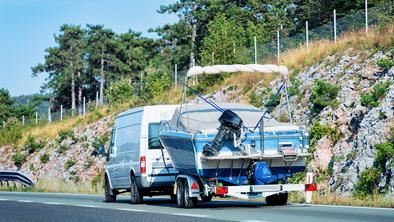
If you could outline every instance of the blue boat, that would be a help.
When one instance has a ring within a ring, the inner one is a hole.
[[[187,79],[184,86],[184,94],[186,98],[186,90],[190,90],[207,103],[188,104],[185,98],[182,104],[175,112],[171,120],[166,122],[162,122],[159,135],[161,142],[171,157],[174,167],[182,174],[188,175],[199,178],[203,181],[214,180],[218,181],[222,184],[230,186],[234,185],[269,184],[285,183],[295,173],[304,171],[308,154],[308,135],[304,129],[291,123],[281,123],[270,117],[267,110],[263,111],[253,105],[234,103],[215,103],[204,98],[200,94],[187,84]],[[264,73],[273,72],[285,73],[287,69],[272,65],[254,65],[239,65],[200,67],[189,70],[187,78],[200,74],[211,74],[223,72],[252,71]],[[262,178],[254,175],[259,172],[267,172]],[[279,95],[281,88],[274,99]]]

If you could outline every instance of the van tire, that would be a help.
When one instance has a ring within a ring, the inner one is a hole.
[[[111,188],[107,177],[106,176],[105,183],[105,201],[108,202],[115,202],[116,200],[116,192],[115,190],[111,190]]]
[[[189,194],[189,185],[187,180],[185,180],[184,187],[184,202],[185,208],[192,208],[196,207],[198,199],[195,197],[190,197]]]
[[[280,194],[276,194],[269,196],[266,197],[266,201],[267,205],[272,206],[282,206],[287,204],[288,198],[288,193],[278,193]]]
[[[143,197],[137,186],[136,181],[134,176],[133,174],[130,178],[130,192],[131,200],[132,204],[138,204],[142,203]]]
[[[177,207],[182,208],[184,208],[185,207],[184,202],[185,197],[184,196],[184,187],[183,183],[181,179],[178,179],[177,181],[176,198]]]

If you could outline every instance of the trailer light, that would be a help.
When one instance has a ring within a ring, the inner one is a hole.
[[[216,188],[216,192],[214,192],[218,195],[223,195],[228,193],[228,187],[225,187],[219,186],[217,187]]]
[[[317,191],[317,185],[315,184],[305,184],[305,191]]]
[[[198,189],[198,186],[196,182],[193,182],[192,186],[191,187],[192,190],[194,190]]]
[[[145,156],[141,156],[140,159],[140,173],[146,173],[146,158]]]

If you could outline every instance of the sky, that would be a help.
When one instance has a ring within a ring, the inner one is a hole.
[[[160,6],[175,2],[175,0],[0,0],[0,88],[6,88],[12,96],[25,95],[39,92],[43,83],[47,77],[47,74],[41,74],[37,77],[32,78],[31,67],[44,62],[45,49],[55,45],[54,38],[54,34],[58,34],[58,30],[62,24],[71,24],[84,26],[87,24],[102,24],[118,33],[126,32],[130,29],[143,33],[144,36],[153,37],[158,37],[153,33],[148,33],[148,29],[157,27],[169,23],[175,23],[178,19],[176,15],[160,14],[156,12]]]

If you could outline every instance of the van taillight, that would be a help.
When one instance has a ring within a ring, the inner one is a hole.
[[[140,159],[140,173],[146,173],[146,158],[145,156],[141,156]]]

